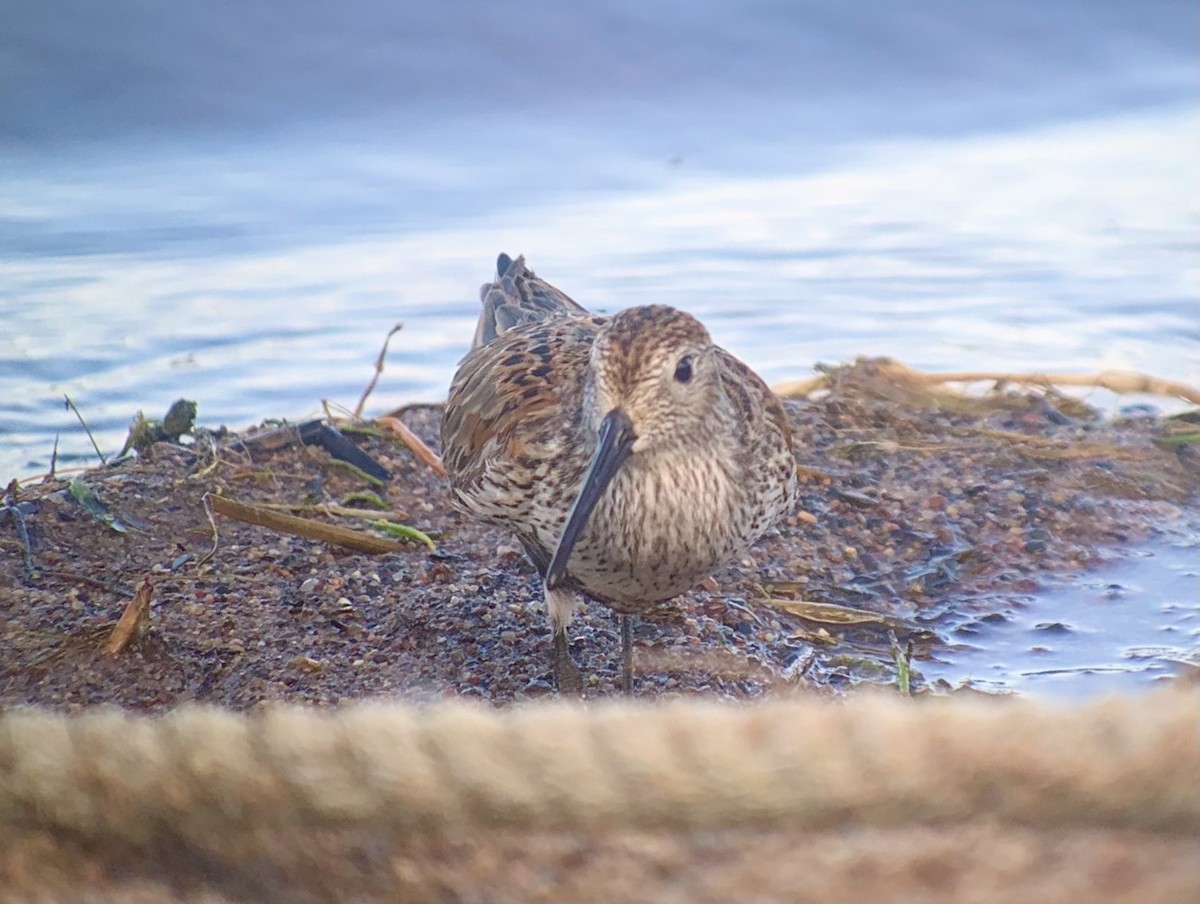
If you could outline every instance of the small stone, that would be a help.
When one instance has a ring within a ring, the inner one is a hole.
[[[553,693],[553,688],[546,680],[539,678],[535,678],[526,685],[523,690],[524,695],[528,697],[543,697]]]

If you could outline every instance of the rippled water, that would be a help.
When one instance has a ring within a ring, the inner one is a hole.
[[[478,285],[489,278],[496,251],[524,252],[538,271],[598,311],[658,300],[689,309],[706,320],[717,339],[774,381],[801,376],[817,361],[843,361],[859,354],[890,354],[920,368],[1088,371],[1125,367],[1200,384],[1196,311],[1196,198],[1185,187],[1197,173],[1191,112],[1060,126],[1021,134],[870,146],[845,162],[813,172],[770,176],[669,172],[652,188],[587,195],[480,214],[435,230],[412,229],[275,248],[229,249],[225,243],[99,235],[124,250],[13,253],[0,260],[5,336],[0,351],[0,463],[11,476],[44,470],[56,433],[62,462],[89,455],[89,446],[61,401],[69,393],[107,448],[118,446],[133,411],[161,412],[180,395],[199,401],[201,422],[241,427],[269,416],[303,416],[327,397],[351,404],[364,386],[382,338],[395,320],[405,322],[375,401],[376,410],[411,399],[439,400],[473,329]],[[183,177],[149,168],[99,179],[110,202],[124,189],[145,209]],[[29,208],[53,187],[32,178],[15,187]],[[184,214],[153,214],[141,209],[128,217],[182,222]],[[84,217],[73,197],[62,218]]]
[[[960,613],[938,626],[949,645],[935,649],[933,659],[914,663],[925,680],[994,693],[1016,692],[1074,699],[1136,688],[1145,689],[1177,676],[1194,676],[1200,668],[1200,612],[1196,597],[1200,579],[1199,545],[1194,527],[1188,536],[1163,537],[1150,544],[1125,551],[1108,565],[1036,593],[986,605],[987,612],[974,617]]]
[[[166,8],[128,2],[28,4],[7,13],[0,52],[0,478],[44,472],[57,436],[60,467],[96,461],[62,396],[70,395],[107,451],[118,449],[134,411],[160,415],[179,396],[198,401],[201,424],[243,427],[267,417],[305,417],[325,399],[354,404],[390,325],[405,322],[370,410],[440,398],[473,329],[478,285],[490,277],[496,252],[524,253],[537,271],[599,311],[657,300],[700,314],[718,340],[774,381],[806,375],[813,363],[887,353],[921,369],[1138,370],[1199,385],[1200,142],[1194,4],[1095,2],[754,3],[664,2],[410,4],[368,0],[335,5],[277,0],[246,9],[218,3]],[[1121,399],[1089,393],[1102,406],[1165,399]]]

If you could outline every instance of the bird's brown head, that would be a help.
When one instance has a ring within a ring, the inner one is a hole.
[[[692,316],[667,306],[654,305],[623,310],[604,323],[593,345],[584,397],[585,414],[596,432],[596,448],[546,575],[546,586],[552,590],[565,577],[568,558],[595,505],[629,457],[703,443],[719,428],[711,418],[720,404],[721,390],[713,344],[707,330]]]
[[[666,448],[688,440],[686,434],[700,428],[713,409],[720,386],[713,356],[714,345],[705,327],[691,315],[665,305],[650,305],[620,311],[604,324],[591,350],[590,380],[585,402],[596,425],[612,411],[621,411],[628,418],[635,438],[630,452],[636,453]]]

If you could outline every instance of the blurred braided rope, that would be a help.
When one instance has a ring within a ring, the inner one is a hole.
[[[188,850],[190,857],[217,857],[232,872],[240,861],[259,869],[279,852],[272,833],[366,831],[377,845],[413,856],[411,839],[440,837],[509,838],[512,833],[713,832],[855,833],[866,829],[962,833],[979,827],[1055,838],[1098,831],[1151,840],[1158,850],[1195,849],[1200,833],[1200,697],[1191,690],[1167,689],[1142,698],[1112,698],[1076,707],[1019,701],[949,699],[911,702],[870,695],[840,702],[796,698],[743,706],[692,700],[648,704],[617,701],[582,706],[547,702],[501,710],[462,704],[415,705],[367,703],[327,712],[279,705],[247,714],[188,707],[157,718],[104,710],[69,715],[19,708],[0,715],[0,839],[14,846],[0,862],[0,884],[25,897],[40,897],[30,843],[64,838],[85,854],[121,859],[123,872],[138,872],[138,851]],[[292,888],[272,886],[272,891],[319,901]],[[896,888],[901,899],[921,890]]]

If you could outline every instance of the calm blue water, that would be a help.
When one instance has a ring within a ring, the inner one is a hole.
[[[813,363],[886,353],[920,368],[1089,371],[1129,368],[1200,385],[1200,154],[1195,3],[1088,0],[780,2],[443,2],[272,0],[248,3],[0,2],[0,480],[45,471],[57,434],[60,468],[96,461],[61,397],[70,394],[107,450],[116,451],[136,410],[159,416],[178,396],[198,400],[202,424],[241,428],[267,417],[306,417],[326,399],[352,406],[390,325],[404,321],[369,413],[414,400],[439,401],[472,332],[479,284],[489,278],[497,252],[524,253],[537,271],[599,311],[658,301],[700,314],[717,339],[774,381],[806,376]],[[1089,395],[1104,407],[1146,400]]]
[[[1195,676],[1200,669],[1200,609],[1197,605],[1200,568],[1195,524],[1185,531],[1157,537],[1149,543],[1121,551],[1107,565],[1026,596],[982,603],[983,618],[958,611],[938,625],[950,647],[936,649],[935,658],[913,664],[927,682],[942,679],[952,686],[966,685],[990,693],[1012,692],[1070,699],[1149,688],[1180,675]]]

